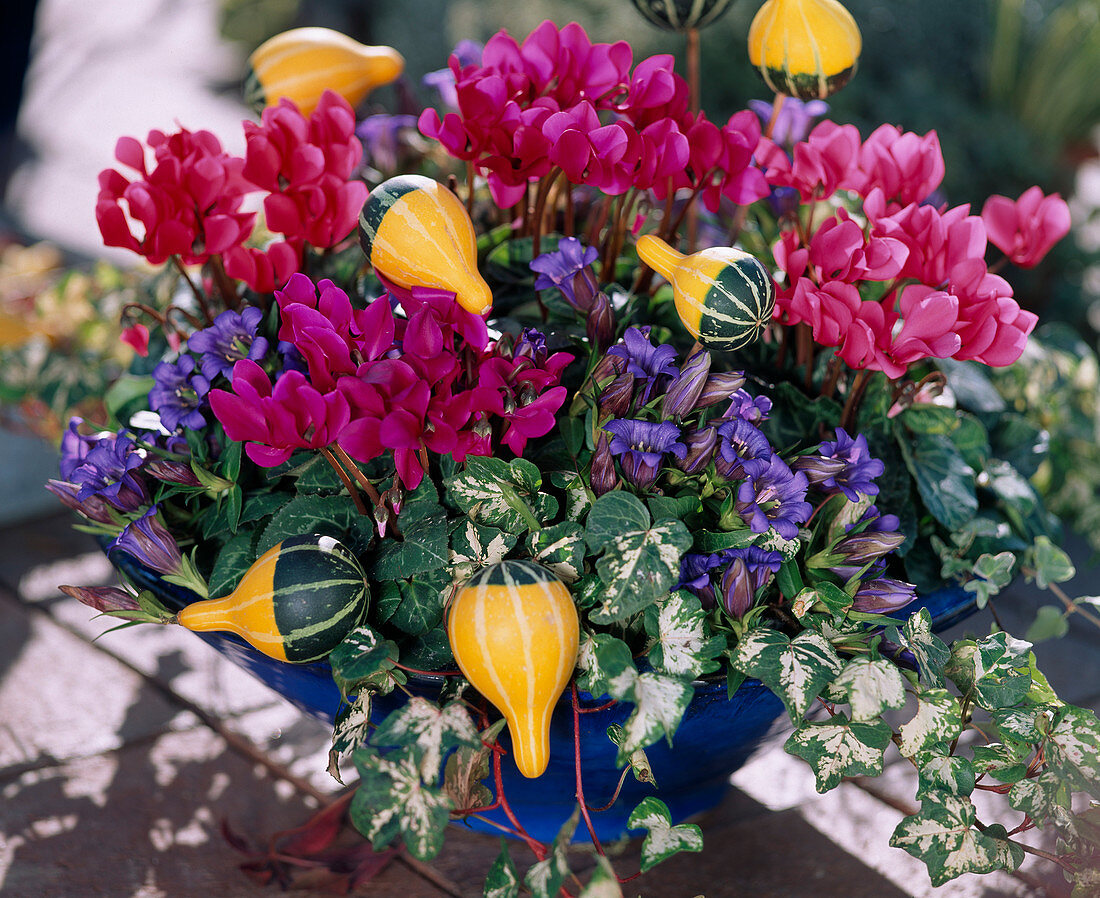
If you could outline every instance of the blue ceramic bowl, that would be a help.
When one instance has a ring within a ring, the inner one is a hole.
[[[759,681],[747,680],[729,697],[725,679],[697,682],[694,698],[685,712],[671,748],[664,740],[646,749],[658,789],[627,776],[617,801],[608,809],[591,816],[600,841],[612,841],[628,834],[626,823],[632,809],[647,795],[656,795],[669,807],[674,824],[718,804],[729,787],[729,775],[747,760],[773,730],[782,728],[783,704]],[[538,779],[525,779],[510,761],[511,745],[505,728],[500,740],[509,753],[503,760],[502,778],[509,803],[531,836],[548,843],[575,809],[577,791],[571,697],[567,692],[559,702],[551,721],[549,766]],[[295,665],[271,659],[231,634],[196,634],[303,711],[331,725],[342,700],[326,663]],[[632,708],[625,703],[579,716],[584,795],[589,807],[602,807],[609,802],[622,772],[615,766],[616,748],[605,733],[610,725],[624,723]],[[929,607],[935,629],[943,630],[975,611],[973,594],[947,587],[922,598],[904,612]],[[169,584],[122,553],[113,553],[112,560],[138,587],[152,591],[168,607],[177,609],[195,599],[192,593]],[[377,723],[401,704],[404,694],[397,692],[375,699],[371,716]],[[413,691],[435,699],[444,677],[417,677],[408,684]],[[500,831],[479,820],[468,820],[471,827],[498,835]],[[507,817],[499,809],[483,815],[507,826]],[[581,693],[582,707],[602,704],[587,693]],[[584,826],[578,827],[577,840],[588,839]]]

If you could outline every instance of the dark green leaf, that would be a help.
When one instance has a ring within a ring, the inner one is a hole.
[[[926,796],[944,792],[964,797],[971,795],[976,783],[976,774],[974,766],[968,759],[952,756],[944,751],[930,753],[917,756],[918,770],[918,788],[915,796],[920,801]]]
[[[654,522],[670,519],[682,520],[700,512],[703,508],[699,497],[694,494],[681,497],[657,496],[647,497],[646,503],[653,517]]]
[[[273,514],[288,503],[288,497],[286,493],[278,492],[252,493],[244,503],[238,524],[243,525],[261,520]]]
[[[539,492],[542,482],[538,468],[521,458],[510,462],[494,457],[468,456],[464,470],[451,479],[449,487],[454,504],[476,521],[517,534],[529,529],[537,529],[533,522],[545,522],[557,512],[557,502],[552,496]]]
[[[518,898],[520,885],[517,871],[515,865],[510,856],[507,840],[501,839],[501,852],[490,868],[484,886],[483,898]]]
[[[748,529],[730,531],[713,531],[699,530],[695,531],[693,539],[693,551],[704,554],[710,554],[733,548],[742,548],[753,544],[761,536]]]
[[[1006,407],[1005,401],[986,374],[987,368],[974,361],[958,361],[951,359],[937,359],[935,363],[946,375],[953,391],[960,406],[974,411],[997,413],[1004,411]]]
[[[429,671],[453,671],[458,668],[452,653],[446,631],[442,625],[419,636],[400,642],[402,663],[409,667]]]
[[[351,632],[330,654],[328,659],[333,672],[333,678],[345,697],[365,689],[379,689],[388,682],[389,674],[399,656],[398,649],[394,642],[382,639],[369,625],[362,625]]]
[[[903,439],[899,442],[906,465],[914,479],[921,497],[929,511],[938,521],[951,530],[960,527],[973,517],[978,508],[974,472],[948,437],[941,435],[922,435],[915,438],[911,445]]]
[[[427,572],[433,572],[449,567],[448,529],[446,518],[441,514],[415,520],[401,533],[401,539],[390,537],[379,541],[370,570],[374,578],[384,580],[408,577]]]
[[[342,539],[358,514],[350,498],[343,496],[321,496],[299,495],[273,515],[270,522],[261,535],[256,548],[257,552],[261,554],[285,539],[296,536],[314,533]]]
[[[1024,699],[1031,687],[1029,654],[1030,644],[1001,631],[979,641],[959,640],[954,643],[950,662],[945,669],[946,674],[965,693],[969,693],[977,704],[988,710],[1014,706]]]
[[[406,633],[416,636],[426,633],[438,625],[442,618],[450,581],[445,571],[429,575],[421,575],[410,580],[398,581],[402,601],[389,617],[389,623]]]
[[[229,595],[236,587],[243,575],[258,557],[254,547],[257,531],[246,530],[238,533],[220,549],[208,582],[209,593],[212,598],[219,598]]]
[[[911,614],[901,630],[898,638],[916,658],[921,682],[928,685],[940,687],[945,685],[943,674],[951,654],[950,648],[931,631],[931,615],[926,608]]]

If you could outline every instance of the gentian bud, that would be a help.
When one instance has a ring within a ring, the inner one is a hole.
[[[800,471],[805,474],[810,484],[816,485],[835,477],[845,469],[846,463],[840,459],[822,457],[818,455],[805,455],[792,460],[791,465],[792,470]]]
[[[601,418],[607,415],[614,417],[626,417],[629,413],[633,401],[635,377],[631,374],[625,372],[614,379],[599,395],[598,406]]]
[[[46,489],[55,495],[69,508],[76,511],[88,519],[103,524],[117,524],[121,523],[112,506],[97,495],[93,494],[82,501],[77,498],[78,490],[77,486],[68,482],[50,479],[46,485]]]
[[[586,266],[574,274],[572,282],[573,290],[572,304],[582,313],[586,313],[591,310],[595,296],[598,291],[598,287],[591,268]]]
[[[100,612],[121,611],[136,611],[141,609],[136,597],[129,592],[115,587],[80,587],[64,585],[58,587],[61,591],[88,606]]]
[[[741,372],[721,372],[709,374],[695,405],[700,409],[709,407],[729,399],[744,385],[745,377]]]
[[[129,554],[142,564],[162,574],[176,574],[180,572],[182,563],[182,556],[176,541],[163,525],[158,516],[158,507],[154,505],[139,518],[126,526],[115,540],[108,546],[108,551],[121,550]]]
[[[591,343],[596,346],[599,351],[604,352],[614,343],[615,327],[615,318],[610,301],[605,293],[601,292],[594,296],[592,309],[586,320],[586,333]]]
[[[835,554],[842,555],[849,562],[862,564],[879,558],[893,551],[904,542],[904,535],[899,532],[878,531],[860,533],[841,539],[832,550]]]
[[[190,466],[179,462],[161,458],[150,458],[142,468],[145,472],[156,479],[164,482],[196,487],[203,485]]]
[[[590,465],[591,471],[591,488],[597,497],[614,489],[618,483],[618,478],[615,469],[613,456],[609,447],[609,437],[602,432],[598,437]]]
[[[868,613],[889,613],[899,610],[916,599],[916,590],[913,584],[889,578],[882,578],[869,581],[863,584],[854,596],[852,608],[856,611]]]
[[[627,361],[619,355],[605,354],[596,365],[591,375],[591,381],[598,383],[611,377],[616,376],[626,371],[627,367]]]
[[[740,558],[734,558],[728,565],[722,579],[721,586],[723,604],[729,613],[739,619],[748,611],[751,606],[754,596],[752,584],[748,569],[744,560]]]
[[[661,408],[662,418],[682,418],[694,411],[700,395],[708,378],[711,362],[711,354],[701,347],[690,356],[681,369],[679,374],[668,386]]]
[[[718,437],[716,428],[711,425],[706,425],[700,428],[686,433],[683,438],[687,446],[687,453],[683,459],[675,462],[676,466],[686,474],[693,475],[704,471],[714,456]]]

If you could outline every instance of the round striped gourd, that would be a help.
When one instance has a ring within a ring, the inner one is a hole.
[[[452,652],[464,675],[505,717],[513,745],[515,765],[524,776],[535,779],[545,771],[549,757],[549,728],[553,708],[569,681],[575,667],[579,642],[579,619],[569,589],[547,569],[533,562],[509,560],[485,568],[474,574],[457,593],[449,609],[447,630]]]
[[[844,86],[854,74],[861,49],[861,33],[853,17],[838,0],[767,0],[751,22],[748,41],[749,58],[770,88],[776,92],[805,100],[826,98]]]
[[[394,81],[404,71],[404,59],[396,50],[385,46],[366,46],[339,32],[322,27],[303,27],[278,34],[259,46],[249,57],[250,70],[245,85],[245,101],[258,111],[267,106],[275,106],[284,97],[294,102],[306,117],[313,112],[326,88],[336,91],[354,108],[374,89]]]
[[[355,556],[342,543],[328,536],[306,535],[287,539],[268,550],[249,567],[235,590],[228,596],[196,602],[179,611],[176,622],[193,631],[227,631],[240,636],[258,650],[277,660],[299,663],[323,659],[361,620],[367,607],[368,593],[364,571]]]
[[[664,29],[680,32],[701,28],[713,22],[726,12],[733,0],[632,0],[635,6],[648,21]]]
[[[758,339],[771,318],[775,300],[775,284],[763,264],[750,254],[731,247],[716,247],[705,249],[691,255],[684,255],[656,236],[645,235],[638,239],[637,252],[644,262],[672,283],[676,310],[684,326],[695,339],[709,348],[727,351],[743,347]]]
[[[385,181],[372,190],[361,211],[358,229],[360,244],[370,263],[379,274],[405,289],[415,286],[432,287],[454,292],[458,303],[469,312],[483,316],[492,305],[491,290],[478,271],[476,237],[472,223],[462,202],[445,186],[429,178],[416,175],[402,175]]]

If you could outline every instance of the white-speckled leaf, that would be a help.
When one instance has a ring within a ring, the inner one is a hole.
[[[652,672],[630,675],[633,671],[627,671],[610,684],[611,695],[631,702],[635,708],[623,725],[623,740],[619,747],[617,766],[625,766],[634,751],[652,744],[664,734],[671,745],[673,735],[694,693],[694,686],[684,680]]]
[[[974,827],[975,809],[969,799],[944,794],[935,799],[930,797],[923,800],[920,812],[901,821],[890,838],[890,845],[904,850],[925,863],[933,886],[939,886],[965,873],[987,873],[999,868],[999,847],[994,839],[988,839]]]
[[[583,631],[578,655],[577,668],[583,672],[577,680],[578,687],[597,697],[606,694],[622,699],[637,673],[629,646],[621,640],[609,634]],[[624,672],[629,674],[624,686],[617,694],[612,691],[612,683],[623,683]]]
[[[843,664],[829,642],[817,632],[804,631],[792,640],[779,631],[763,627],[757,627],[746,634],[739,642],[731,655],[731,664],[745,675],[757,678],[770,688],[784,703],[793,722],[798,724],[813,701],[821,691],[840,671]]]
[[[950,648],[931,631],[931,615],[925,607],[918,612],[912,613],[901,630],[900,637],[902,642],[916,658],[921,682],[929,686],[941,688],[945,685],[943,671],[951,656]]]
[[[945,670],[946,675],[964,692],[971,694],[975,702],[988,710],[1011,707],[1022,701],[1031,688],[1030,657],[1031,644],[1002,631],[977,641],[960,639],[953,645],[951,659]]]
[[[656,640],[649,653],[649,660],[655,669],[673,676],[696,678],[717,668],[720,664],[714,659],[727,647],[724,637],[709,635],[704,612],[698,597],[684,590],[679,590],[668,595],[645,610],[645,628],[650,637]]]
[[[623,898],[622,888],[610,863],[604,855],[597,855],[597,863],[588,882],[580,893],[579,898]]]
[[[468,456],[464,470],[453,477],[449,484],[450,493],[456,505],[472,519],[483,524],[497,527],[510,533],[519,534],[530,528],[520,507],[524,505],[539,522],[547,520],[557,511],[557,501],[552,497],[539,491],[542,483],[539,468],[521,458],[510,462],[491,457]]]
[[[832,684],[845,690],[854,720],[872,720],[878,718],[886,708],[901,708],[905,703],[905,679],[895,665],[886,660],[861,657],[848,662]]]
[[[551,570],[566,583],[573,583],[579,578],[584,566],[585,545],[583,528],[575,522],[567,521],[531,533],[528,538],[528,544],[534,559]]]
[[[480,525],[469,519],[457,521],[452,528],[450,539],[450,555],[452,579],[456,582],[464,581],[478,568],[500,562],[516,543],[517,537],[498,528]]]
[[[481,741],[463,702],[455,701],[441,708],[423,697],[413,696],[405,705],[393,712],[379,725],[372,738],[372,744],[382,747],[393,746],[409,747],[419,759],[421,776],[428,784],[434,784],[438,778],[443,756],[449,748],[461,745],[478,747]]]
[[[502,846],[501,853],[490,868],[487,876],[483,893],[483,898],[518,898],[520,885],[517,870],[508,850],[507,842],[502,839]]]
[[[568,863],[569,846],[579,820],[579,806],[562,827],[554,841],[549,855],[542,861],[536,863],[530,867],[523,881],[532,894],[532,898],[558,898],[560,888],[571,872]]]
[[[335,719],[331,746],[329,751],[327,772],[340,784],[344,785],[339,769],[340,762],[368,738],[370,727],[370,714],[372,693],[364,689],[351,703],[344,704]]]
[[[931,689],[918,695],[918,707],[913,719],[901,727],[899,749],[904,756],[910,757],[940,742],[951,742],[961,731],[960,709],[957,699],[945,689]]]
[[[645,872],[667,858],[681,851],[700,852],[703,847],[703,838],[700,828],[693,824],[672,825],[669,809],[661,800],[649,795],[633,810],[628,820],[628,828],[633,829],[643,828],[648,831],[641,848],[641,870]]]
[[[593,504],[593,496],[586,486],[584,480],[577,471],[560,470],[550,473],[550,479],[553,484],[563,490],[565,497],[565,515],[567,520],[577,522],[584,518]]]
[[[783,747],[787,752],[805,760],[815,772],[817,791],[823,793],[837,786],[844,777],[863,775],[876,776],[882,772],[884,751],[890,742],[892,730],[884,721],[848,721],[844,715],[840,714],[824,722],[804,724],[791,735]]]
[[[1062,777],[1052,770],[1048,769],[1035,778],[1021,780],[1013,785],[1008,794],[1009,803],[1014,808],[1026,814],[1034,821],[1040,825],[1055,814],[1058,809],[1070,809],[1073,792]]]
[[[969,759],[948,755],[945,750],[939,753],[933,752],[917,756],[916,760],[918,764],[918,786],[915,798],[919,800],[939,792],[944,792],[960,796],[970,796],[977,780],[974,766]]]
[[[692,538],[684,524],[677,520],[666,520],[646,530],[624,533],[606,540],[604,553],[595,566],[605,587],[601,595],[601,603],[589,612],[592,622],[603,624],[622,621],[651,604],[670,590],[679,577],[681,556],[691,546]]]
[[[1100,722],[1093,711],[1072,706],[1067,706],[1057,715],[1047,743],[1046,756],[1051,768],[1062,776],[1074,789],[1095,793],[1100,787]]]

